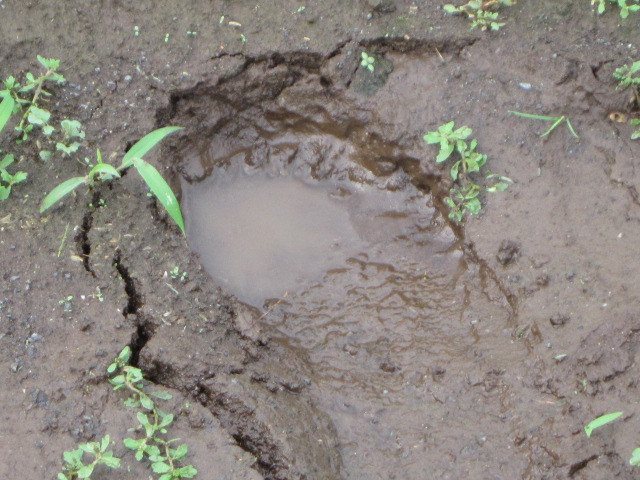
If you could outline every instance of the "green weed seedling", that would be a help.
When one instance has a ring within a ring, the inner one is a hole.
[[[188,453],[188,446],[184,444],[172,448],[179,439],[166,440],[163,435],[167,434],[167,429],[173,422],[174,418],[173,414],[168,414],[158,409],[152,397],[163,400],[172,399],[172,395],[164,391],[155,391],[147,394],[144,389],[144,380],[141,370],[128,364],[131,357],[131,349],[127,346],[122,351],[114,362],[108,367],[107,372],[111,374],[116,374],[110,381],[115,390],[126,389],[132,394],[125,402],[126,406],[138,409],[136,416],[139,423],[132,431],[145,433],[140,438],[126,438],[123,442],[126,447],[134,451],[136,460],[141,461],[145,459],[149,461],[153,472],[160,475],[158,480],[175,480],[185,478],[192,478],[197,475],[197,470],[191,465],[179,466],[177,462],[182,462]]]
[[[506,24],[498,21],[499,16],[498,12],[492,10],[502,5],[507,6],[511,6],[515,4],[517,0],[470,0],[465,4],[457,7],[452,4],[447,4],[443,7],[445,12],[449,14],[456,15],[466,14],[471,22],[471,29],[479,28],[483,31],[489,30],[496,31]]]
[[[169,134],[181,129],[181,127],[163,127],[148,134],[131,147],[124,157],[121,164],[118,168],[102,161],[101,152],[97,150],[96,158],[97,162],[95,165],[89,165],[91,169],[87,175],[82,177],[74,177],[63,182],[54,188],[43,200],[40,207],[41,213],[50,208],[77,188],[83,185],[93,187],[96,181],[102,182],[119,178],[122,171],[132,166],[136,169],[149,188],[151,192],[160,202],[185,235],[184,223],[179,203],[170,187],[154,166],[142,159],[147,153]]]
[[[590,422],[584,427],[585,433],[589,438],[594,430],[603,426],[615,420],[621,416],[624,412],[614,412],[616,413],[611,413],[600,416]]]
[[[65,463],[63,466],[63,472],[57,475],[58,480],[90,479],[96,466],[103,465],[115,469],[119,468],[121,459],[114,456],[112,451],[108,450],[110,443],[110,439],[109,435],[105,435],[99,442],[92,442],[80,444],[75,450],[64,452],[63,456]],[[85,464],[83,458],[85,453],[90,455],[94,458],[91,463]]]
[[[52,82],[58,84],[62,84],[66,82],[65,78],[57,72],[60,65],[60,60],[48,59],[38,55],[37,60],[45,70],[45,73],[37,77],[30,72],[26,72],[24,84],[20,84],[15,77],[11,76],[4,80],[5,89],[0,91],[0,97],[5,99],[10,97],[13,101],[12,113],[22,110],[22,116],[20,122],[14,129],[20,133],[19,143],[28,140],[30,134],[36,126],[42,128],[44,135],[51,135],[55,129],[48,124],[51,114],[48,110],[44,109],[40,103],[41,98],[52,96],[44,87],[46,82]],[[24,98],[27,94],[31,98]]]
[[[14,161],[14,156],[8,153],[0,162],[0,202],[5,200],[11,195],[12,188],[15,184],[23,182],[27,179],[27,175],[25,172],[19,171],[14,174],[10,174],[7,169]]]
[[[625,65],[615,70],[613,77],[619,81],[617,89],[620,90],[624,90],[631,88],[633,95],[632,99],[636,105],[640,105],[640,61],[636,61],[629,65]],[[631,133],[631,139],[636,139],[640,138],[640,128]],[[640,119],[634,119],[630,121],[630,125],[640,127],[640,123]]]
[[[489,183],[489,187],[482,187],[471,180],[470,174],[479,172],[486,163],[487,155],[476,152],[477,140],[474,139],[466,143],[473,130],[465,126],[456,129],[453,121],[439,127],[438,131],[429,132],[423,137],[425,142],[429,144],[440,144],[440,150],[436,158],[437,163],[445,162],[457,151],[457,155],[450,169],[450,175],[455,185],[450,189],[449,195],[444,200],[450,210],[449,217],[460,223],[466,213],[477,214],[481,211],[482,205],[479,196],[483,191],[492,192],[505,191],[512,180],[507,177],[489,173],[485,178]]]
[[[549,122],[553,122],[551,126],[547,131],[540,135],[542,137],[549,135],[554,129],[564,122],[566,122],[567,126],[571,133],[574,137],[579,138],[570,121],[569,118],[563,115],[559,117],[545,116],[526,113],[515,111],[507,111],[510,113],[521,117],[534,119],[541,120]]]
[[[360,65],[368,70],[373,73],[375,69],[375,59],[374,57],[369,55],[365,52],[361,52],[361,61]]]
[[[591,5],[597,4],[597,12],[599,15],[604,13],[606,9],[606,4],[617,4],[620,9],[620,17],[624,19],[628,17],[631,11],[632,12],[640,11],[640,5],[638,4],[640,0],[591,0]]]
[[[19,171],[14,174],[10,174],[7,169],[14,161],[14,156],[10,154],[6,154],[0,161],[0,201],[4,201],[10,196],[13,185],[20,183],[26,180],[27,176],[25,172]],[[0,103],[0,133],[2,132],[12,113],[15,102],[11,96],[6,96]]]

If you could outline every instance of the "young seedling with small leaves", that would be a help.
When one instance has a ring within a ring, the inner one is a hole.
[[[361,52],[361,61],[360,65],[368,70],[373,73],[375,69],[375,59],[374,57],[369,55],[365,52]]]
[[[30,134],[36,126],[42,128],[44,135],[51,135],[55,129],[49,123],[51,113],[42,107],[41,99],[52,95],[44,89],[46,81],[61,85],[66,82],[65,78],[57,72],[61,61],[53,59],[48,59],[38,55],[37,60],[46,71],[37,78],[30,72],[26,73],[24,83],[19,83],[15,77],[11,76],[4,80],[5,89],[0,91],[0,97],[4,99],[10,97],[13,101],[13,112],[22,111],[22,117],[15,129],[20,134],[19,143],[28,140]]]
[[[121,459],[114,456],[112,451],[109,450],[110,443],[110,439],[109,435],[105,435],[99,442],[92,442],[80,444],[75,450],[64,452],[63,456],[65,463],[63,466],[62,472],[57,475],[58,480],[90,479],[96,466],[101,465],[115,469],[119,468]],[[85,454],[92,456],[94,460],[89,463],[84,463]]]
[[[629,65],[625,65],[615,70],[613,75],[619,82],[617,89],[620,90],[625,90],[630,88],[632,91],[632,96],[631,100],[636,106],[640,106],[640,61],[636,61]],[[631,135],[631,139],[640,139],[640,119],[633,119],[629,122],[631,126],[638,127]]]
[[[121,164],[118,168],[103,162],[101,153],[98,149],[96,156],[97,163],[93,165],[87,161],[91,169],[86,176],[74,177],[63,182],[54,188],[43,200],[40,207],[40,213],[45,211],[64,198],[80,186],[94,187],[96,181],[103,182],[119,178],[121,172],[132,166],[136,169],[149,188],[151,192],[161,203],[179,227],[183,234],[185,233],[184,224],[180,206],[171,188],[154,166],[153,166],[142,158],[163,139],[170,134],[181,129],[181,127],[163,127],[148,134],[131,147],[124,157]]]
[[[173,447],[179,439],[166,439],[162,437],[168,433],[167,429],[174,421],[174,414],[168,414],[157,408],[153,398],[164,400],[171,399],[172,395],[164,391],[155,391],[147,394],[145,390],[145,383],[141,370],[130,365],[131,351],[130,347],[125,347],[114,362],[109,366],[107,372],[111,374],[116,374],[110,381],[115,390],[127,389],[132,395],[125,401],[125,405],[139,410],[136,415],[139,425],[129,431],[144,432],[144,435],[137,438],[126,438],[123,443],[128,448],[134,451],[136,460],[141,461],[145,459],[149,461],[153,472],[160,475],[157,480],[175,480],[185,478],[194,478],[197,474],[197,470],[191,465],[179,466],[179,462],[183,462],[188,452],[188,446],[184,444]]]
[[[548,135],[557,127],[564,122],[566,123],[569,130],[574,137],[579,138],[570,121],[567,117],[563,115],[559,117],[546,116],[526,113],[515,111],[507,111],[510,113],[521,117],[534,119],[541,120],[548,122],[553,122],[550,128],[539,136],[544,137]]]
[[[10,174],[7,169],[14,161],[14,156],[11,154],[6,154],[0,161],[0,201],[4,201],[10,196],[13,186],[26,180],[28,175],[25,172],[19,171],[14,174]],[[12,97],[7,96],[0,103],[0,133],[2,132],[13,111],[14,101]]]
[[[456,129],[453,121],[439,127],[438,131],[429,132],[423,137],[425,142],[429,144],[440,144],[440,150],[436,158],[436,163],[442,163],[450,159],[454,153],[457,153],[450,169],[450,176],[455,185],[450,189],[449,194],[444,200],[449,208],[449,217],[460,223],[466,213],[477,214],[481,211],[482,205],[479,196],[483,191],[490,192],[505,191],[512,180],[507,177],[489,173],[485,177],[489,186],[480,186],[473,181],[470,175],[481,171],[487,160],[487,155],[476,152],[477,140],[473,139],[467,142],[472,132],[471,128],[464,126]]]
[[[620,17],[624,19],[628,17],[631,11],[632,12],[640,11],[640,0],[591,0],[591,5],[597,4],[597,12],[599,15],[604,13],[606,9],[606,4],[617,4],[620,9]]]
[[[456,15],[466,14],[471,22],[471,29],[479,28],[483,31],[489,30],[496,31],[506,24],[498,21],[499,13],[495,9],[502,5],[507,6],[511,6],[515,4],[517,0],[470,0],[465,4],[460,6],[456,6],[452,4],[447,4],[443,7],[445,12],[449,14]]]

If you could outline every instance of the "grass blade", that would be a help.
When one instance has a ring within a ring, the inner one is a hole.
[[[527,118],[542,120],[547,121],[557,121],[559,117],[554,117],[538,115],[515,111],[508,111],[508,113]]]
[[[565,120],[565,117],[563,116],[559,117],[558,117],[553,124],[546,132],[541,135],[541,137],[545,137],[546,136],[554,130],[561,122]]]
[[[54,188],[43,200],[40,207],[40,213],[42,213],[59,201],[78,187],[86,182],[86,177],[75,177],[65,181]]]
[[[13,99],[9,93],[4,98],[0,104],[0,133],[3,130],[13,111],[15,103],[14,99]]]
[[[168,135],[178,130],[182,129],[182,127],[164,127],[159,129],[158,129],[151,132],[134,144],[126,154],[122,161],[122,165],[118,168],[121,170],[130,166],[135,158],[140,158],[140,159]]]
[[[179,227],[184,235],[186,235],[185,230],[184,223],[179,203],[170,187],[156,168],[141,158],[133,158],[133,164],[144,180],[152,192],[161,203]]]
[[[590,437],[593,431],[594,430],[607,424],[615,420],[621,416],[624,412],[614,412],[616,413],[611,413],[603,415],[595,419],[588,424],[584,428],[587,437]]]
[[[572,134],[575,138],[580,138],[578,134],[575,131],[573,127],[568,118],[567,117],[566,122],[568,127]]]

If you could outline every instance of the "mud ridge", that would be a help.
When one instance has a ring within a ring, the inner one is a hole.
[[[210,386],[200,382],[197,387],[199,394],[196,398],[200,403],[219,419],[223,427],[236,441],[238,446],[256,458],[253,468],[263,475],[266,480],[288,480],[293,478],[290,474],[287,463],[278,453],[278,447],[271,438],[266,428],[254,418],[251,409],[240,401],[222,393],[216,392]]]

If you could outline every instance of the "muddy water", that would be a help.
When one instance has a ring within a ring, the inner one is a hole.
[[[486,461],[489,452],[508,451],[512,442],[503,429],[510,398],[500,376],[513,351],[503,345],[511,342],[505,310],[497,308],[486,278],[466,262],[454,233],[434,207],[430,196],[413,185],[419,183],[402,169],[390,167],[389,157],[403,157],[382,139],[372,143],[360,119],[334,119],[318,105],[307,106],[308,95],[294,93],[261,111],[246,111],[222,126],[216,135],[188,151],[183,174],[183,201],[188,227],[188,238],[211,275],[244,301],[268,313],[262,319],[274,339],[306,358],[313,372],[309,388],[319,407],[330,415],[336,427],[347,478],[360,479],[480,478],[500,466],[500,457]]]

